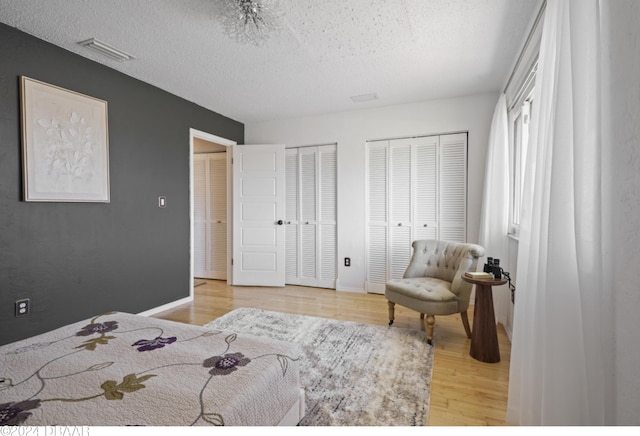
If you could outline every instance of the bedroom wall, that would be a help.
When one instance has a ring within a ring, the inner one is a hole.
[[[468,142],[468,214],[467,233],[469,242],[477,242],[478,236],[486,150],[492,116],[498,97],[498,93],[430,101],[330,114],[312,117],[245,124],[245,138],[247,143],[282,143],[288,146],[317,145],[337,142],[338,170],[337,174],[338,192],[337,242],[338,262],[338,278],[337,289],[344,291],[364,292],[366,276],[365,259],[366,244],[365,209],[365,142],[369,140],[464,131],[469,131]],[[342,260],[346,257],[351,257],[351,267],[345,267]]]
[[[189,129],[193,128],[243,143],[244,125],[198,106],[159,89],[4,25],[0,24],[0,193],[0,345],[108,311],[142,312],[189,296],[191,279],[189,265]],[[29,203],[22,201],[22,184],[19,97],[19,79],[22,75],[108,101],[111,203]],[[14,301],[23,298],[31,298],[31,315],[14,318]],[[159,195],[167,196],[167,207],[161,210],[157,205]]]
[[[602,54],[603,64],[603,91],[602,114],[604,122],[603,143],[610,145],[609,152],[604,157],[611,167],[610,178],[605,179],[606,199],[610,201],[610,211],[612,220],[610,240],[606,253],[611,256],[613,268],[611,272],[612,286],[607,291],[613,294],[615,365],[613,369],[616,381],[613,409],[615,413],[615,425],[640,426],[640,379],[637,374],[640,361],[640,348],[638,344],[638,333],[640,329],[640,294],[639,290],[640,272],[638,265],[640,258],[640,148],[640,4],[635,0],[620,0],[613,2],[604,2],[601,9],[603,26],[602,39],[608,42]]]

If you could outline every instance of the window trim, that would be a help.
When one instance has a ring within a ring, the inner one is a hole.
[[[536,58],[524,81],[515,96],[513,103],[509,108],[508,112],[509,134],[509,218],[508,235],[517,239],[519,234],[519,217],[522,200],[522,190],[526,158],[526,153],[528,146],[529,131],[527,127],[525,133],[525,126],[531,125],[531,106],[535,85],[535,80],[538,64]],[[523,146],[522,139],[525,134],[527,138],[524,145],[524,156],[520,150]],[[519,137],[515,137],[518,133],[522,133]],[[519,159],[520,165],[517,164],[516,159]]]

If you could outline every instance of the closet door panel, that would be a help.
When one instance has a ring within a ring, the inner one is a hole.
[[[193,164],[194,190],[194,276],[200,278],[216,279],[225,280],[227,276],[227,186],[226,153],[207,153],[195,155]]]
[[[403,227],[391,227],[391,240],[390,245],[391,251],[390,268],[390,278],[395,279],[402,278],[405,271],[409,263],[412,252],[412,232],[410,227],[401,226]]]
[[[439,170],[440,174],[440,239],[455,242],[466,242],[466,221],[467,149],[467,135],[463,134],[441,135],[440,160]]]
[[[316,222],[316,210],[317,188],[316,184],[317,180],[316,169],[316,154],[314,150],[304,149],[299,151],[300,161],[300,192],[301,196],[300,205],[300,222]]]
[[[300,256],[301,272],[300,276],[301,284],[311,286],[317,286],[317,257],[316,234],[316,224],[306,224],[306,222],[301,224],[300,247],[301,245]]]
[[[322,287],[335,288],[336,270],[336,177],[336,145],[305,147],[287,149],[286,161],[287,165],[287,210],[286,214],[287,232],[287,266],[286,283]]]
[[[319,258],[320,262],[319,271],[319,277],[318,286],[321,287],[335,288],[335,282],[337,274],[336,243],[337,234],[336,233],[336,224],[323,224],[319,226],[320,234],[320,253]]]
[[[387,147],[388,141],[383,142],[373,143],[369,146],[368,156],[368,218],[370,224],[387,224],[388,202],[388,158],[388,149]]]
[[[416,141],[414,160],[415,176],[414,205],[415,203],[414,234],[414,239],[437,239],[438,229],[438,201],[439,197],[438,190],[439,181],[438,166],[438,158],[439,136],[421,138]]]
[[[411,224],[412,212],[412,152],[410,142],[406,140],[399,140],[395,141],[391,141],[390,150],[390,225],[394,226],[400,224],[407,226]]]
[[[206,220],[207,216],[207,164],[203,155],[195,155],[193,160],[194,194],[194,276],[200,278],[205,277],[207,268],[207,224]]]
[[[216,153],[209,156],[208,160],[209,216],[208,253],[209,253],[207,277],[220,280],[226,280],[227,276],[227,186],[226,153]]]
[[[388,237],[389,175],[389,141],[377,141],[368,143],[367,156],[367,213],[368,217],[366,287],[367,292],[378,293],[384,293],[384,284],[387,280],[388,262],[388,250],[387,241]]]
[[[438,239],[461,242],[466,242],[466,232],[467,134],[452,134],[400,139],[385,141],[371,141],[367,143],[367,279],[366,288],[368,292],[384,293],[384,283],[390,279],[402,277],[412,254],[411,242],[418,239]]]
[[[387,226],[370,226],[368,233],[367,286],[367,291],[374,293],[384,293],[384,285],[388,279],[387,254],[388,250],[387,245]]]
[[[300,284],[299,257],[299,223],[298,219],[299,209],[299,181],[298,149],[287,149],[285,157],[286,175],[286,209],[285,213],[286,221],[286,264],[285,281],[289,284]]]
[[[317,239],[319,243],[317,256],[318,262],[318,287],[334,288],[337,275],[337,246],[336,242],[337,234],[336,224],[337,208],[337,153],[335,145],[318,146],[318,205],[319,209],[318,216],[318,235]]]

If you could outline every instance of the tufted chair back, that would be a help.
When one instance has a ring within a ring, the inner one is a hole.
[[[437,240],[417,240],[412,243],[413,253],[409,264],[404,274],[404,278],[431,277],[451,282],[451,291],[460,298],[460,304],[462,308],[468,307],[471,290],[473,285],[463,280],[461,276],[464,272],[476,270],[478,258],[484,256],[484,248],[478,245],[465,243],[456,243]]]

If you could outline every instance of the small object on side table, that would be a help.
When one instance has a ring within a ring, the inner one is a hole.
[[[500,356],[495,319],[492,294],[492,286],[498,286],[506,283],[507,279],[481,278],[476,278],[464,273],[462,276],[463,280],[476,285],[473,325],[470,351],[470,355],[477,360],[488,363],[496,363],[500,361]]]

